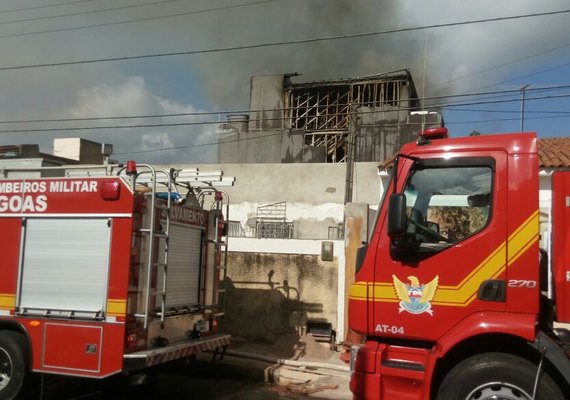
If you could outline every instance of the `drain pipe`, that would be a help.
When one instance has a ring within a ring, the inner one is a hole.
[[[338,365],[326,363],[314,362],[309,362],[292,360],[284,359],[279,359],[267,356],[236,351],[228,349],[224,354],[230,356],[255,360],[276,364],[295,367],[315,368],[322,369],[326,369],[344,372],[350,372],[349,366],[342,365]]]

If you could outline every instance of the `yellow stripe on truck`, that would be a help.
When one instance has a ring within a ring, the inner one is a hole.
[[[126,314],[126,300],[110,299],[107,302],[107,314],[117,316],[125,316]]]
[[[508,265],[509,267],[534,244],[538,241],[539,223],[538,209],[514,231],[508,238],[508,242],[504,242],[492,252],[457,285],[453,286],[438,286],[432,305],[457,306],[466,307],[476,298],[476,294],[483,281],[496,278],[503,273]],[[369,299],[380,302],[399,302],[392,282],[356,282],[349,288],[349,298],[353,300],[365,300]]]
[[[1,294],[0,292],[0,309],[10,309],[10,310],[15,308],[15,300],[16,298],[14,294]]]

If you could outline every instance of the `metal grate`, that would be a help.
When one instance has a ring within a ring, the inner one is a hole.
[[[335,240],[344,239],[344,224],[341,223],[336,226],[329,226],[328,229],[328,239],[331,240]]]
[[[294,222],[286,222],[286,202],[280,202],[258,207],[256,215],[256,237],[261,238],[271,238],[290,239],[294,237]]]
[[[275,221],[286,222],[286,202],[278,202],[280,203],[275,203],[258,207],[256,214],[257,221],[260,222],[277,222]]]
[[[257,237],[260,238],[291,239],[294,237],[294,222],[257,222]]]

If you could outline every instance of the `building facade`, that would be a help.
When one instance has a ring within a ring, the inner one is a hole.
[[[401,145],[415,139],[419,130],[429,127],[443,125],[441,114],[423,112],[411,75],[406,69],[395,73],[383,74],[362,78],[344,79],[329,81],[296,83],[297,74],[255,76],[251,78],[250,114],[228,115],[228,122],[220,125],[221,131],[218,143],[218,163],[343,163],[380,161],[397,152]]]

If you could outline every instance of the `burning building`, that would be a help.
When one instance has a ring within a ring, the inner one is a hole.
[[[221,125],[218,149],[218,163],[301,163],[305,162],[336,163],[359,161],[381,161],[396,152],[402,144],[414,140],[420,129],[443,125],[441,114],[423,112],[411,75],[407,70],[359,78],[317,82],[296,83],[292,81],[298,74],[255,76],[251,78],[250,111],[246,114],[228,116],[228,122]]]

